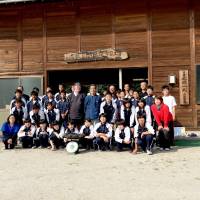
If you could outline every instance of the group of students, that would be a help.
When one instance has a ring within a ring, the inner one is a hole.
[[[67,94],[63,84],[59,84],[59,91],[54,95],[51,88],[47,87],[45,96],[40,97],[38,88],[33,88],[30,97],[22,92],[24,87],[20,86],[15,90],[15,95],[11,101],[10,106],[10,114],[6,122],[2,125],[1,130],[3,134],[3,141],[6,149],[13,149],[19,140],[23,148],[49,148],[55,150],[66,146],[70,139],[78,138],[81,146],[87,150],[91,149],[104,151],[116,147],[118,152],[126,148],[130,150],[134,154],[138,153],[139,147],[150,156],[155,143],[162,150],[168,151],[173,144],[174,140],[173,123],[175,119],[175,112],[176,102],[174,97],[169,94],[169,86],[166,85],[162,87],[163,96],[158,96],[154,95],[152,86],[143,81],[140,85],[141,90],[139,92],[130,88],[129,84],[125,84],[123,90],[116,90],[115,85],[109,85],[108,90],[103,93],[102,96],[97,93],[96,85],[91,84],[87,95],[81,92],[81,87],[80,83],[75,83],[71,88],[71,93]]]

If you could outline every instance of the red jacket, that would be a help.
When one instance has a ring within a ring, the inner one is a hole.
[[[151,110],[155,119],[156,122],[158,126],[163,125],[164,123],[164,127],[168,127],[170,121],[173,121],[173,119],[172,115],[169,110],[168,106],[163,103],[162,103],[159,110],[158,110],[156,105],[154,103],[151,107]]]

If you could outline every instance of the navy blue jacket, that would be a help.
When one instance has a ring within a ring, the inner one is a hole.
[[[93,96],[89,95],[87,96],[86,96],[84,104],[85,118],[88,119],[94,120],[98,119],[100,111],[101,97],[98,95]]]

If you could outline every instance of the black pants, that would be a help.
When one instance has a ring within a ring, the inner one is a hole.
[[[81,144],[83,148],[90,149],[92,148],[93,144],[93,139],[91,138],[87,138],[83,137],[79,139],[79,143]]]
[[[48,141],[49,137],[47,134],[40,134],[39,137],[35,138],[34,139],[34,143],[36,147],[39,147],[40,146],[45,148],[48,147],[49,143]]]
[[[20,140],[22,144],[23,149],[24,148],[31,148],[33,145],[33,137],[27,136],[22,136],[24,137],[20,137]]]
[[[129,144],[122,143],[116,142],[117,146],[117,150],[121,151],[122,150],[124,149],[122,148],[127,148],[132,149],[131,143]]]
[[[10,149],[13,149],[15,146],[17,139],[17,135],[15,136],[10,137],[6,138],[3,138],[3,142],[5,146],[5,149],[8,149],[9,143],[8,145],[8,140],[11,139],[12,139],[12,144],[10,144]]]
[[[159,144],[161,148],[170,148],[170,131],[164,130],[166,129],[161,129],[159,132],[158,138],[159,140]]]
[[[153,148],[153,138],[154,136],[150,134],[148,135],[143,136],[145,137],[139,138],[138,137],[137,144],[140,145],[143,151],[150,150]]]
[[[83,123],[83,119],[72,119],[70,120],[74,123],[75,127],[77,127],[80,131],[80,127],[81,127]]]
[[[63,140],[59,138],[53,133],[52,133],[49,138],[53,143],[56,147],[57,148],[63,144]]]

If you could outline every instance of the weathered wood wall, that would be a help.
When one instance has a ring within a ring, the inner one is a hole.
[[[171,0],[167,1],[163,0],[156,0],[152,1],[148,0],[121,0],[117,1],[109,0],[99,0],[95,1],[89,0],[81,0],[62,3],[54,3],[36,4],[38,3],[25,4],[7,5],[0,7],[0,76],[9,75],[38,74],[43,74],[46,79],[47,71],[48,70],[91,68],[107,68],[118,67],[122,68],[131,67],[148,67],[149,71],[149,80],[155,87],[156,93],[159,93],[162,85],[168,83],[168,74],[175,74],[178,79],[179,70],[189,69],[190,98],[190,106],[179,106],[179,84],[175,85],[172,90],[172,94],[176,97],[178,105],[177,114],[177,118],[180,123],[189,127],[194,127],[199,126],[199,119],[200,107],[196,104],[195,87],[195,67],[200,61],[200,4],[198,0]],[[111,48],[109,47],[122,49],[128,51],[130,59],[116,62],[112,61],[66,64],[64,61],[64,53],[71,52],[76,52],[82,50],[94,50],[100,48]]]

